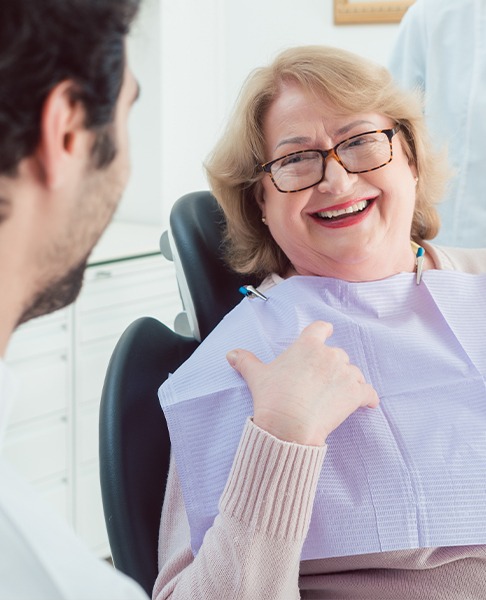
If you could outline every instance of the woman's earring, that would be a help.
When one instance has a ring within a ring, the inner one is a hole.
[[[415,184],[418,184],[419,179],[418,176],[414,178]]]
[[[262,216],[262,223],[266,224],[266,220],[265,216]]]

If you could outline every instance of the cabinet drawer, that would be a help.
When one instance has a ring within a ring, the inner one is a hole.
[[[68,450],[68,425],[66,420],[57,419],[50,422],[39,423],[34,426],[15,431],[7,431],[4,449],[4,454],[14,467],[30,482],[34,482],[58,475],[66,475]]]
[[[91,468],[80,470],[77,480],[76,513],[76,531],[80,538],[95,552],[100,556],[104,556],[109,554],[109,546],[102,505],[101,493],[99,479],[99,469],[94,464]]]
[[[164,264],[162,256],[138,259],[88,269],[86,276],[84,289],[77,303],[79,313],[87,312],[108,307],[117,306],[147,299],[151,297],[162,296],[166,293],[178,288],[174,268],[171,263]]]
[[[29,420],[60,411],[66,412],[70,391],[70,367],[65,354],[59,354],[26,361],[19,361],[13,364],[12,368],[18,377],[19,385],[12,410],[10,421],[10,426]]]
[[[158,297],[154,299],[147,299],[130,304],[114,307],[109,310],[102,310],[81,316],[77,326],[77,338],[78,344],[83,345],[96,341],[104,340],[108,342],[111,337],[112,350],[121,335],[131,322],[142,316],[153,316],[161,320],[168,325],[171,326],[180,306],[175,302],[171,305],[165,307],[166,298]],[[82,351],[90,352],[86,345]]]
[[[98,449],[99,445],[98,441],[99,437],[99,406],[93,406],[88,408],[86,407],[78,411],[77,416],[76,462],[77,466],[90,461],[98,462],[99,458]]]
[[[89,403],[95,403],[99,406],[103,384],[110,358],[119,336],[117,329],[117,334],[99,342],[94,342],[86,345],[80,353],[76,362],[75,387],[77,405]],[[101,332],[97,329],[98,334]]]
[[[138,317],[144,314],[144,307],[136,303],[121,306],[107,310],[101,310],[87,315],[83,315],[79,320],[77,331],[77,341],[79,345],[85,345],[92,342],[104,340],[106,342],[111,341],[113,349],[118,339],[128,324]],[[83,352],[89,351],[86,346],[83,346]]]
[[[39,493],[48,505],[50,505],[54,510],[59,515],[69,523],[72,523],[72,510],[70,502],[70,498],[67,479],[65,478],[61,478],[53,482],[49,482],[49,484],[44,484],[37,487]]]
[[[67,353],[71,344],[70,333],[70,313],[67,309],[63,309],[52,314],[35,319],[26,323],[18,328],[14,333],[7,349],[6,357],[7,363],[13,363],[18,360],[26,360],[33,357],[45,355],[46,353],[59,352]]]

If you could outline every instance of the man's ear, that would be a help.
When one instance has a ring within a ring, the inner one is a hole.
[[[85,127],[85,118],[86,114],[83,104],[74,97],[75,85],[70,81],[63,81],[55,86],[48,95],[44,103],[41,116],[40,140],[36,153],[45,178],[44,184],[52,190],[60,189],[67,179],[72,176],[72,169],[78,165],[80,160],[90,149],[84,146],[90,142],[91,137]]]

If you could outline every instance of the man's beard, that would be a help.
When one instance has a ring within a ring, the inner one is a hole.
[[[37,294],[27,309],[23,313],[17,325],[18,325],[36,317],[48,314],[60,309],[74,302],[78,296],[82,287],[83,279],[87,263],[87,259],[85,259],[71,270],[59,280],[53,282]]]
[[[58,279],[53,278],[34,297],[30,304],[24,311],[17,325],[36,317],[48,314],[60,309],[74,302],[79,295],[82,285],[89,254],[110,221],[122,195],[123,189],[110,174],[109,169],[117,154],[117,148],[115,142],[113,124],[109,124],[98,134],[92,151],[92,164],[90,168],[90,177],[87,176],[88,184],[82,191],[81,197],[87,196],[91,201],[87,204],[86,197],[79,205],[81,211],[72,216],[73,229],[71,235],[67,234],[70,246],[69,253],[73,254],[73,247],[89,248],[88,253],[81,261],[66,274]],[[47,259],[47,264],[52,265],[56,259],[66,251],[66,241],[61,239]],[[99,198],[104,198],[102,203]]]

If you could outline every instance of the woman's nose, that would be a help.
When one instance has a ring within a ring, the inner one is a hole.
[[[326,159],[324,176],[322,180],[317,186],[318,190],[323,193],[343,194],[347,192],[354,184],[357,175],[348,173],[339,161],[332,155]]]

